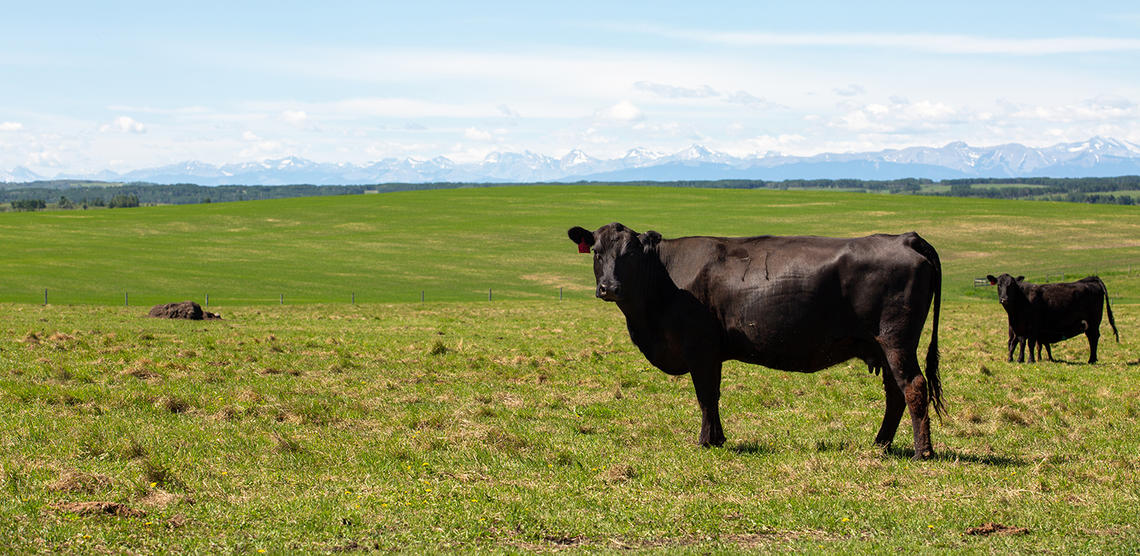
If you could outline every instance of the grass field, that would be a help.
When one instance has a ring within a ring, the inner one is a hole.
[[[1099,272],[1113,288],[1113,273],[1140,272],[1140,207],[821,192],[796,192],[633,187],[546,186],[488,188],[129,209],[0,214],[0,232],[5,248],[0,261],[0,301],[42,303],[45,288],[52,304],[89,303],[121,306],[127,293],[130,303],[144,306],[187,299],[222,307],[287,302],[364,302],[418,301],[422,291],[427,301],[479,301],[492,297],[519,300],[557,299],[560,286],[566,294],[588,299],[592,291],[589,273],[564,232],[574,224],[593,229],[617,220],[639,231],[654,229],[669,237],[700,234],[715,235],[805,234],[843,236],[918,231],[941,252],[948,296],[971,296],[972,278],[1005,271],[1027,275]],[[1140,302],[1137,290],[1120,293]]]
[[[556,187],[482,190],[113,211],[90,215],[0,214],[6,249],[0,275],[0,545],[12,552],[260,552],[649,550],[688,553],[741,550],[854,553],[911,551],[1136,553],[1140,548],[1140,403],[1139,276],[1136,208],[819,193]],[[593,299],[590,264],[563,235],[573,223],[591,227],[613,220],[674,235],[758,233],[844,235],[916,229],[940,250],[947,279],[940,334],[943,379],[949,415],[931,425],[937,460],[912,463],[906,419],[889,453],[871,447],[884,407],[881,381],[853,362],[807,376],[727,363],[721,412],[728,441],[721,450],[695,447],[700,418],[689,380],[652,370],[629,341],[616,307]],[[1057,363],[1005,363],[1005,318],[990,288],[972,288],[972,277],[1002,271],[1091,273],[1095,268],[1106,279],[1122,341],[1117,345],[1104,323],[1099,364],[1089,366],[1083,337],[1056,345]],[[177,322],[144,318],[146,307],[123,307],[101,297],[108,284],[154,291],[154,303],[190,297],[204,283],[229,277],[216,291],[291,288],[286,297],[337,302],[278,306],[278,296],[217,295],[225,321]],[[374,280],[410,287],[431,279],[438,297],[464,302],[381,303],[368,300],[395,290],[363,288]],[[52,290],[74,291],[73,300],[42,305],[14,284],[52,280]],[[491,303],[471,281],[484,276],[503,284]],[[357,306],[329,292],[329,283],[357,289]],[[84,502],[107,502],[122,515],[90,515]],[[987,535],[967,532],[988,522],[1007,527]]]

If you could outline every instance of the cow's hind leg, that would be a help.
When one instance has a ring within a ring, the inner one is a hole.
[[[930,421],[928,411],[929,400],[927,383],[920,370],[918,361],[913,349],[885,348],[891,373],[903,395],[906,405],[910,412],[914,437],[914,460],[931,459],[934,455],[930,433]]]
[[[875,438],[875,444],[886,450],[891,445],[906,406],[905,398],[894,377],[892,372],[888,371],[882,373],[884,387],[886,399],[886,406],[881,427]]]
[[[1092,364],[1097,362],[1097,351],[1099,336],[1099,330],[1097,329],[1089,328],[1086,332],[1090,348],[1090,357],[1088,362]]]
[[[723,445],[726,439],[724,434],[719,416],[719,405],[721,374],[721,363],[715,363],[692,369],[690,373],[702,415],[702,424],[697,443],[706,447]]]

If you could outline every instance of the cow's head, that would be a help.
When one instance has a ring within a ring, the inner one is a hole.
[[[620,302],[637,293],[648,277],[646,266],[654,252],[661,237],[657,232],[650,231],[640,235],[619,223],[611,223],[593,232],[577,226],[568,230],[568,237],[582,249],[589,249],[593,254],[594,271],[596,280],[596,296],[606,301]]]
[[[1007,306],[1025,296],[1021,288],[1021,283],[1025,280],[1025,276],[1019,276],[1015,278],[1007,273],[1004,273],[999,276],[987,275],[987,279],[991,285],[996,285],[998,288],[998,297],[999,301],[1003,306]]]

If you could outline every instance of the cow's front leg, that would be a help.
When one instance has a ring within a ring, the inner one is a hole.
[[[719,415],[719,405],[721,374],[721,363],[716,363],[695,368],[690,372],[694,385],[697,398],[702,413],[702,422],[698,444],[707,447],[724,445],[725,439]]]

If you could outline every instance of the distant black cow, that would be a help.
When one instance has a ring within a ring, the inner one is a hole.
[[[1090,348],[1089,364],[1097,362],[1097,346],[1100,335],[1099,328],[1103,311],[1107,310],[1108,319],[1118,343],[1119,337],[1112,313],[1106,286],[1097,276],[1090,276],[1075,282],[1034,285],[1004,273],[998,277],[986,276],[990,283],[998,286],[999,301],[1007,313],[1009,326],[1016,336],[1026,338],[1029,344],[1029,361],[1035,363],[1034,346],[1042,344],[1048,345],[1084,333],[1088,340]],[[1052,361],[1051,350],[1049,356]]]
[[[718,414],[722,363],[733,359],[787,371],[814,372],[853,358],[860,358],[873,370],[882,370],[887,407],[875,443],[885,447],[891,444],[905,408],[910,408],[916,460],[932,457],[928,405],[942,413],[937,346],[942,271],[936,250],[915,233],[847,239],[815,237],[685,237],[665,240],[656,232],[637,233],[617,222],[591,232],[578,226],[567,232],[583,253],[593,249],[596,297],[616,303],[626,318],[631,339],[653,365],[672,375],[690,373],[702,414],[699,444],[720,446],[726,441]],[[916,351],[933,299],[933,326],[923,377]]]

